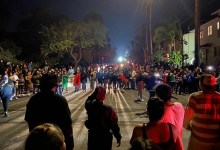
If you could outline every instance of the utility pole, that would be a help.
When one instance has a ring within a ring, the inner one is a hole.
[[[152,0],[146,0],[146,38],[145,49],[146,47],[145,52],[146,53],[145,56],[145,64],[147,60],[146,59],[146,55],[148,55],[150,56],[150,62],[153,56],[152,39],[151,23],[152,11]]]
[[[200,0],[195,0],[195,53],[194,58],[195,56],[194,63],[195,67],[199,67],[200,63],[199,52],[200,54]]]

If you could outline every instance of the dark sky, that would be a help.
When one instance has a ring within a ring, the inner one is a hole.
[[[48,6],[55,6],[60,12],[76,19],[82,19],[86,13],[91,11],[95,11],[102,15],[110,36],[113,47],[117,47],[118,51],[118,54],[124,54],[126,50],[130,49],[130,42],[134,36],[135,28],[141,24],[145,23],[145,14],[144,16],[146,10],[143,4],[147,0],[23,0],[25,5],[35,6],[40,3],[47,3]],[[184,20],[185,19],[192,20],[194,12],[194,0],[153,0],[152,15],[152,22],[153,26],[157,25],[170,18],[175,17],[179,17]],[[201,16],[202,20],[207,19],[210,13],[220,8],[220,0],[200,0],[201,8]]]

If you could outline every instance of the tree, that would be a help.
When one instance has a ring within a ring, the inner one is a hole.
[[[0,43],[0,59],[2,59],[6,61],[14,62],[18,62],[17,58],[15,57],[21,53],[21,48],[18,47],[13,41],[5,40],[1,42]]]
[[[160,50],[158,51],[156,51],[153,55],[153,59],[155,62],[164,61],[164,53]]]
[[[3,49],[6,51],[8,51],[12,54],[15,59],[18,54],[19,56],[22,51],[21,48],[16,45],[13,41],[5,40],[1,42],[0,41],[0,45],[2,48]]]
[[[160,26],[155,29],[155,33],[153,39],[154,42],[160,50],[161,48],[163,49],[167,52],[169,53],[170,52],[173,50],[176,50],[176,42],[177,40],[181,40],[182,34],[182,32],[179,25],[179,21],[177,20],[178,21],[173,21],[166,24],[162,26]]]
[[[180,51],[172,51],[169,55],[169,62],[174,64],[178,66],[180,66],[182,61],[182,56]]]
[[[41,32],[44,38],[43,40],[43,44],[41,46],[41,52],[46,56],[51,53],[58,53],[61,55],[65,53],[69,53],[69,54],[73,59],[76,68],[82,57],[82,50],[90,49],[96,47],[96,46],[103,47],[106,45],[106,36],[107,30],[105,26],[98,21],[75,22],[69,21],[62,21],[61,23],[48,27],[44,26]]]

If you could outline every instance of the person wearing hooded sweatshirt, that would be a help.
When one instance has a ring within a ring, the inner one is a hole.
[[[113,134],[116,139],[117,141],[117,146],[119,147],[121,143],[121,136],[120,129],[118,125],[118,118],[115,112],[111,106],[104,104],[103,105],[104,98],[105,100],[106,90],[102,87],[101,86],[96,88],[94,92],[88,98],[85,103],[85,108],[87,112],[88,118],[89,119],[85,121],[85,125],[88,130],[88,150],[111,150],[112,148]]]
[[[8,117],[8,105],[9,101],[12,96],[13,95],[12,90],[9,84],[10,83],[6,83],[5,80],[2,80],[0,84],[0,98],[2,101],[4,112],[0,115],[3,117]]]

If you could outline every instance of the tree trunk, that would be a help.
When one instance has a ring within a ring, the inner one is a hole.
[[[75,70],[77,68],[78,64],[80,61],[82,57],[82,48],[81,48],[76,52],[74,52],[74,48],[73,47],[70,51],[70,54],[74,61],[75,65],[74,68],[75,66]]]

